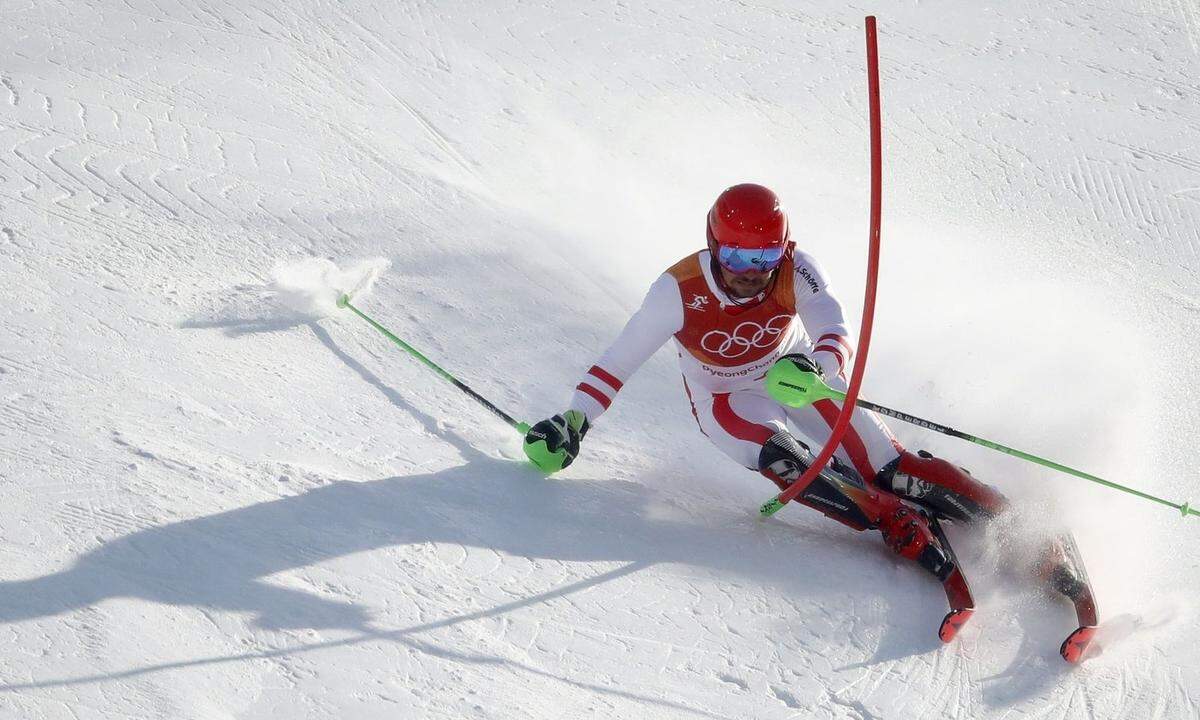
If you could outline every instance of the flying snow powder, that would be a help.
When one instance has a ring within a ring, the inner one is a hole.
[[[356,262],[342,269],[330,260],[323,258],[307,258],[300,261],[276,266],[272,272],[273,281],[270,287],[279,303],[296,313],[317,317],[329,316],[338,313],[337,300],[342,294],[347,294],[356,299],[360,299],[369,293],[378,277],[389,267],[390,261],[384,258],[374,258]]]

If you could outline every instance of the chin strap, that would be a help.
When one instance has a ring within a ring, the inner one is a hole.
[[[735,309],[734,314],[754,307],[761,303],[772,293],[778,278],[781,265],[775,268],[770,281],[765,289],[753,298],[745,299],[738,299],[733,293],[732,289],[727,286],[723,279],[720,266],[715,254],[710,247],[710,263],[711,273],[718,287],[725,295]]]

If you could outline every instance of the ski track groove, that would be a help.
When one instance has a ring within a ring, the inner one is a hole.
[[[1195,54],[1200,53],[1200,10],[1192,0],[1151,0],[1147,4],[1154,10],[1163,15],[1174,17],[1179,22],[1187,36],[1191,51]]]
[[[8,93],[8,104],[13,107],[20,105],[20,94],[15,86],[8,77],[0,76],[0,86],[4,87]]]
[[[1133,209],[1129,204],[1121,189],[1119,177],[1114,174],[1108,166],[1101,169],[1101,180],[1104,187],[1107,201],[1116,207],[1122,219],[1135,224],[1137,219]]]
[[[247,185],[264,186],[268,183],[275,187],[300,192],[303,187],[290,182],[288,177],[265,175],[258,179],[252,176],[233,171],[224,152],[224,135],[218,134],[217,137],[223,161],[220,167],[197,163],[193,159],[168,156],[155,151],[126,144],[112,143],[90,138],[86,143],[112,152],[125,154],[130,160],[150,161],[154,160],[164,163],[177,163],[193,172],[210,174],[233,179]],[[0,120],[0,127],[17,127],[32,132],[37,132],[36,128],[21,123],[9,125]],[[51,129],[45,131],[67,137],[65,133]],[[42,135],[33,135],[27,141],[35,140]],[[28,159],[16,153],[14,147],[14,153],[29,163]]]
[[[376,77],[370,76],[375,84],[408,114],[441,152],[453,163],[467,173],[469,177],[482,184],[482,180],[474,166],[457,148],[455,143],[434,123],[407,100],[399,95]],[[406,59],[374,31],[364,26],[352,17],[346,18],[364,36],[370,39],[372,50],[376,55],[387,53],[391,58],[393,63],[404,63]],[[414,13],[421,19],[420,0],[414,4]]]
[[[1157,76],[1142,72],[1090,62],[1083,62],[1082,66],[1095,70],[1102,74],[1117,74],[1135,81],[1140,84],[1156,85],[1171,88],[1179,93],[1190,94],[1200,94],[1200,85],[1193,84],[1182,81],[1171,80],[1161,76]]]
[[[432,39],[432,46],[427,49],[439,69],[446,72],[451,72],[452,70],[441,34],[436,29],[436,20],[432,23],[426,18],[425,4],[424,0],[416,0],[411,7],[424,34]],[[437,17],[435,12],[434,17]]]
[[[65,502],[56,514],[64,521],[71,522],[88,529],[101,528],[116,536],[130,534],[153,527],[159,523],[153,519],[141,516],[137,513],[92,505],[86,507],[74,502]]]

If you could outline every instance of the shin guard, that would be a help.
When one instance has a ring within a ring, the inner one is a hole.
[[[865,484],[855,471],[833,458],[817,477],[795,499],[815,509],[829,517],[857,530],[863,530],[878,525],[878,515],[873,498],[879,493]],[[762,446],[758,461],[760,473],[772,480],[782,491],[802,476],[815,459],[810,450],[787,431],[779,431]]]

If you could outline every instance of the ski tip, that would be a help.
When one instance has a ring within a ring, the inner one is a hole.
[[[350,298],[349,294],[341,293],[337,299],[336,304],[339,309],[344,309],[349,304]]]
[[[1093,654],[1097,648],[1093,648],[1093,641],[1098,628],[1094,626],[1082,626],[1077,629],[1066,638],[1060,648],[1060,654],[1067,663],[1077,664],[1083,661],[1089,654]]]
[[[945,616],[939,628],[938,635],[939,639],[944,643],[949,643],[956,637],[959,631],[972,616],[974,612],[974,608],[962,608],[952,610]]]

